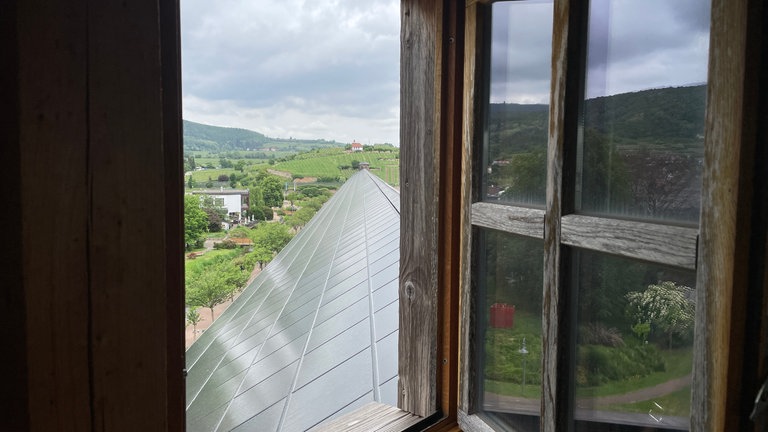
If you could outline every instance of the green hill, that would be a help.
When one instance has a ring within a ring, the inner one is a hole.
[[[318,148],[334,147],[340,145],[334,141],[327,141],[322,139],[314,140],[305,140],[270,138],[260,133],[245,129],[214,126],[202,124],[184,120],[183,125],[184,152],[204,151],[215,153],[234,151],[258,151],[272,148],[278,151],[300,152]]]
[[[676,148],[683,152],[691,152],[700,147],[704,125],[704,112],[706,97],[706,85],[653,89],[590,99],[584,103],[583,125],[609,137],[620,147],[630,151],[640,145]],[[491,104],[489,111],[490,153],[495,158],[507,158],[514,154],[546,148],[548,120],[548,105]]]

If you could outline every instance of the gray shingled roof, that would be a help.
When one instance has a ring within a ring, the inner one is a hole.
[[[361,171],[350,178],[335,195],[244,291],[240,296],[187,351],[187,426],[189,431],[234,430],[283,431],[302,431],[375,400],[387,404],[396,405],[398,325],[399,217],[399,193],[367,171]]]

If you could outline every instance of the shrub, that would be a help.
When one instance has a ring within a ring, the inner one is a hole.
[[[666,370],[666,364],[655,346],[651,344],[637,344],[632,346],[617,347],[613,348],[600,345],[580,345],[577,354],[577,361],[576,380],[580,385],[595,386],[611,381],[620,381],[635,377],[646,376],[653,372]]]
[[[522,384],[523,376],[523,360],[525,360],[525,376],[526,384],[537,385],[541,384],[541,340],[539,336],[530,334],[514,334],[510,329],[489,329],[486,340],[485,377],[487,379],[518,384]],[[520,354],[521,343],[524,336],[526,340],[526,347],[528,354]]]
[[[618,347],[624,345],[624,341],[619,331],[615,328],[610,328],[599,322],[589,323],[579,328],[579,343],[586,345],[600,345],[610,347]]]
[[[215,249],[234,249],[238,246],[233,241],[229,240],[223,240],[225,241],[215,243],[214,246]]]

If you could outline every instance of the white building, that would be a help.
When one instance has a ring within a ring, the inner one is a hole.
[[[249,190],[227,189],[219,188],[221,189],[209,189],[195,190],[190,193],[197,195],[206,195],[211,196],[218,205],[226,208],[228,216],[227,222],[242,222],[244,211],[248,209],[249,197]]]

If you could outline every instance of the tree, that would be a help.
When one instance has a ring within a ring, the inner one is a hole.
[[[584,133],[584,153],[583,160],[584,172],[582,176],[582,207],[586,210],[604,212],[624,211],[630,203],[631,195],[628,171],[615,145],[604,135],[594,129],[586,129]]]
[[[197,305],[189,308],[186,314],[187,325],[193,325],[193,331],[194,339],[196,339],[197,332],[196,329],[196,325],[204,319],[202,317],[197,310],[198,309]]]
[[[262,246],[255,246],[253,251],[249,253],[250,258],[259,263],[259,269],[263,269],[263,266],[271,261],[274,255],[272,251]]]
[[[265,204],[263,198],[263,194],[260,188],[256,187],[251,187],[253,188],[249,188],[249,204],[248,215],[252,218],[258,220],[263,220],[267,217],[264,211]],[[271,210],[268,212],[271,213]]]
[[[214,311],[214,307],[224,302],[229,296],[231,292],[231,287],[226,284],[221,279],[219,275],[212,271],[202,271],[192,275],[187,282],[186,293],[186,303],[191,306],[206,307],[210,309],[211,313],[211,322],[215,320]]]
[[[518,201],[526,201],[532,197],[545,197],[546,183],[546,148],[536,148],[530,152],[518,154],[513,157],[508,169],[499,167],[497,170],[510,173],[511,186],[505,192],[505,199],[512,199]]]
[[[294,206],[294,202],[297,201],[301,200],[304,196],[301,192],[289,192],[284,198],[290,202],[290,206],[292,207]]]
[[[668,335],[668,347],[671,348],[673,336],[677,336],[685,339],[690,338],[694,322],[695,306],[693,299],[693,290],[689,287],[677,284],[671,281],[664,281],[657,284],[651,284],[642,292],[630,292],[626,294],[630,313],[635,319],[637,323],[647,323],[654,327],[658,328]]]
[[[316,212],[316,210],[311,207],[302,207],[292,215],[286,218],[285,223],[292,227],[296,232],[301,227],[305,225],[309,222]]]
[[[234,164],[234,168],[239,171],[242,172],[244,171],[245,163],[245,161],[241,160],[239,160]]]
[[[188,183],[187,185],[189,189],[195,188],[196,187],[196,183],[192,175],[191,174],[188,178]]]
[[[223,222],[224,222],[227,215],[227,209],[222,206],[223,205],[218,204],[214,198],[210,196],[204,196],[200,202],[201,209],[204,211],[207,217],[207,230],[210,232],[217,232],[221,231]]]
[[[288,227],[284,225],[276,223],[264,223],[256,226],[252,231],[250,236],[256,246],[260,246],[270,251],[277,253],[289,242],[292,237],[288,231]]]
[[[207,214],[200,208],[200,200],[198,196],[192,195],[184,195],[184,216],[185,238],[185,245],[188,250],[200,241],[208,223]]]
[[[232,296],[247,280],[248,275],[230,262],[226,260],[221,260],[215,262],[188,276],[186,283],[186,303],[190,306],[206,307],[210,309],[211,313],[211,322],[215,320],[214,311],[214,307],[222,303]]]
[[[259,187],[262,192],[263,200],[264,204],[270,207],[278,207],[282,206],[283,200],[283,185],[281,180],[275,176],[269,175],[262,178],[259,182]]]
[[[184,170],[188,172],[189,171],[194,171],[197,165],[193,154],[184,159]]]

